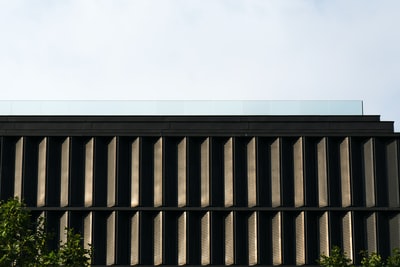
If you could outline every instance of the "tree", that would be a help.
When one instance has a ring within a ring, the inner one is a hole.
[[[67,241],[59,246],[58,250],[49,250],[47,244],[52,234],[45,232],[44,218],[40,217],[37,221],[33,222],[29,211],[24,204],[15,198],[7,201],[0,201],[0,267],[7,266],[25,266],[29,267],[48,266],[89,266],[92,253],[90,249],[83,248],[80,235],[74,233],[72,229],[66,229]]]
[[[75,234],[72,229],[65,229],[67,237],[67,242],[61,245],[58,254],[59,265],[64,266],[88,266],[90,262],[92,252],[91,249],[86,249],[82,246],[81,241],[82,237],[78,234]]]
[[[397,248],[396,248],[392,251],[392,255],[387,258],[387,266],[390,267],[396,267],[400,266],[400,250]]]
[[[381,257],[380,255],[375,252],[373,252],[370,254],[369,255],[368,251],[361,251],[361,254],[363,257],[361,261],[362,266],[365,267],[382,267],[384,266],[384,262]]]
[[[330,256],[325,255],[321,255],[319,261],[318,259],[318,263],[322,266],[329,267],[342,267],[353,266],[351,265],[351,261],[352,260],[347,257],[346,253],[342,252],[340,248],[338,246],[334,246],[331,250],[330,252]]]

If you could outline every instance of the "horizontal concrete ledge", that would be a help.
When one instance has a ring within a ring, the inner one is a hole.
[[[312,212],[338,211],[341,212],[355,211],[372,212],[400,212],[400,207],[27,207],[32,211],[59,211],[61,212],[68,211],[89,212],[94,211],[105,212],[115,211],[126,212],[147,211],[151,212],[166,211],[173,211],[182,212],[186,211],[201,212],[213,211],[214,212],[224,212],[237,211],[250,212],[255,211],[278,212],[282,211],[295,212],[303,211]]]

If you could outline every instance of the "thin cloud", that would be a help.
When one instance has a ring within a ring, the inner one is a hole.
[[[400,96],[398,72],[400,59],[400,34],[398,30],[400,1],[230,1],[40,1],[0,1],[0,84],[2,99],[364,99],[366,113],[382,114],[384,119],[400,121],[396,108]]]

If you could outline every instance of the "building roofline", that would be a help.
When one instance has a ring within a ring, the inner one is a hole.
[[[368,116],[0,116],[0,135],[7,136],[15,135],[24,136],[229,136],[338,136],[396,136],[400,134],[394,133],[393,122],[389,121],[380,121],[380,116],[370,115]]]

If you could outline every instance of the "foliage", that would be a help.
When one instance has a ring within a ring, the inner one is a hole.
[[[11,266],[37,267],[42,266],[90,266],[91,250],[84,249],[81,244],[81,236],[74,233],[72,229],[66,229],[67,241],[59,247],[58,251],[52,251],[47,248],[47,242],[51,235],[46,233],[44,225],[44,218],[40,217],[36,222],[32,222],[29,211],[24,204],[17,199],[11,199],[5,202],[1,200],[0,205],[0,267]]]
[[[321,255],[319,261],[318,259],[318,263],[322,266],[329,267],[340,267],[353,266],[351,265],[351,261],[352,260],[347,257],[346,253],[342,252],[340,248],[338,246],[334,246],[331,250],[330,252],[330,256],[325,255]]]
[[[392,251],[392,255],[387,258],[387,266],[390,267],[396,267],[400,266],[400,250],[397,248]]]
[[[29,211],[25,208],[24,204],[20,203],[17,199],[12,199],[6,202],[1,202],[0,207],[0,249],[1,253],[0,262],[0,266],[15,266],[19,265],[24,266],[29,266],[32,264],[38,263],[37,255],[42,253],[44,250],[43,243],[42,226],[38,225],[38,231],[35,231],[30,219]]]
[[[400,249],[397,248],[392,251],[392,255],[388,257],[385,262],[380,255],[376,252],[372,252],[371,254],[367,251],[361,251],[360,254],[362,255],[361,266],[366,267],[400,267]],[[322,255],[318,261],[321,266],[332,267],[338,267],[351,266],[351,260],[347,257],[345,253],[343,253],[339,247],[335,246],[330,252],[330,256]]]
[[[362,266],[365,267],[382,267],[384,266],[384,262],[379,254],[373,252],[370,254],[369,255],[368,251],[361,251],[361,254],[363,257],[361,261]]]
[[[65,229],[67,238],[67,241],[63,244],[61,244],[58,254],[59,264],[63,266],[89,266],[90,261],[92,253],[92,249],[85,249],[81,244],[81,237],[79,234],[75,234],[72,229]]]

